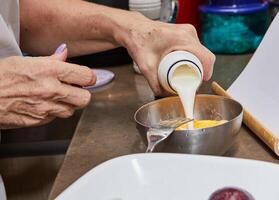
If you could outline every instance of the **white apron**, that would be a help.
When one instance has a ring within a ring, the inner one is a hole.
[[[22,55],[21,51],[19,47],[19,33],[20,29],[19,20],[19,1],[17,0],[0,0],[0,59],[3,58],[11,56]],[[1,176],[0,177],[0,199],[2,200],[6,200],[6,197],[4,185]]]
[[[0,0],[0,59],[5,57],[18,55],[22,55],[21,51],[19,47],[19,33],[20,29],[19,20],[19,4],[18,0]]]

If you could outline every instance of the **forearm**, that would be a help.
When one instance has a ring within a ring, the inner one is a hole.
[[[86,2],[79,0],[49,0],[45,1],[37,0],[20,0],[21,6],[21,46],[24,51],[39,55],[50,55],[58,45],[63,42],[67,43],[70,56],[82,55],[105,50],[121,46],[125,47],[148,81],[155,94],[162,95],[163,91],[158,80],[157,68],[161,59],[171,51],[180,50],[188,51],[194,54],[201,60],[204,70],[204,79],[207,80],[211,77],[215,58],[213,54],[200,43],[197,33],[193,26],[182,24],[169,24],[150,20],[138,13],[115,9]]]
[[[125,45],[124,38],[129,34],[129,23],[133,24],[132,16],[137,14],[122,10],[115,9],[78,0],[50,0],[46,1],[34,0],[20,0],[21,24],[21,46],[22,50],[36,55],[50,55],[58,45],[63,42],[67,43],[70,56],[74,56],[87,54],[106,50]]]

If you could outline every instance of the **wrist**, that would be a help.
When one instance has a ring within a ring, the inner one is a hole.
[[[152,22],[152,21],[142,15],[141,13],[129,11],[125,11],[121,20],[116,20],[113,32],[113,37],[116,42],[129,50],[137,46],[140,40],[141,36],[143,36],[143,29],[148,29],[148,23]]]
[[[131,12],[129,11],[114,8],[108,7],[102,5],[94,4],[90,3],[89,16],[84,16],[89,20],[87,24],[87,30],[89,30],[91,36],[96,36],[97,34],[97,39],[110,41],[111,42],[121,45],[125,44],[126,38],[125,40],[128,24],[127,22],[126,24],[126,19],[131,17]],[[89,3],[85,4],[89,5]]]
[[[89,35],[94,35],[96,39],[105,40],[114,44],[117,46],[122,46],[128,49],[128,51],[135,48],[138,44],[140,40],[141,36],[148,32],[148,29],[152,27],[150,23],[154,22],[145,17],[141,14],[137,12],[128,11],[104,6],[95,4],[90,4],[91,6],[90,12],[90,17],[86,16],[87,19],[90,19],[88,26],[90,33]]]

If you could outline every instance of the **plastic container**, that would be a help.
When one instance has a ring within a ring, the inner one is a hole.
[[[196,73],[200,76],[200,81],[202,84],[203,76],[203,68],[201,63],[199,59],[194,55],[193,54],[186,51],[175,51],[166,55],[161,61],[159,65],[158,71],[158,75],[161,86],[167,91],[171,93],[176,94],[176,92],[171,85],[171,81],[170,81],[173,75],[174,71],[180,67],[190,67],[194,69]]]
[[[169,23],[176,23],[177,19],[178,5],[178,1],[176,0],[161,0],[161,6],[160,21],[166,22]]]
[[[269,25],[268,3],[260,0],[212,0],[201,6],[199,8],[201,15],[201,21],[202,25],[201,37],[202,43],[212,51],[216,53],[221,53],[234,54],[252,52],[258,47]]]
[[[137,11],[141,13],[148,18],[154,20],[158,20],[160,19],[161,5],[161,0],[129,0],[129,10],[133,11]]]

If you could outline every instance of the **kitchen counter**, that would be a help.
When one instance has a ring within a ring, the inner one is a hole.
[[[101,90],[93,92],[93,98],[91,102],[85,110],[79,122],[73,138],[69,147],[63,164],[58,174],[50,195],[48,199],[53,199],[58,195],[66,188],[81,176],[94,167],[107,160],[120,156],[135,153],[140,153],[145,151],[145,146],[137,131],[133,118],[134,112],[142,105],[153,100],[154,98],[150,89],[143,76],[134,74],[131,65],[124,65],[108,68],[116,74],[115,80],[110,84]],[[243,126],[235,144],[225,156],[253,159],[279,163],[279,161],[273,152],[270,151],[267,146],[260,141],[249,129]],[[241,72],[244,68],[252,55],[241,55],[239,56],[218,56],[212,80],[216,81],[225,88],[229,86]],[[206,82],[200,89],[199,93],[212,93],[210,89],[210,82]]]

